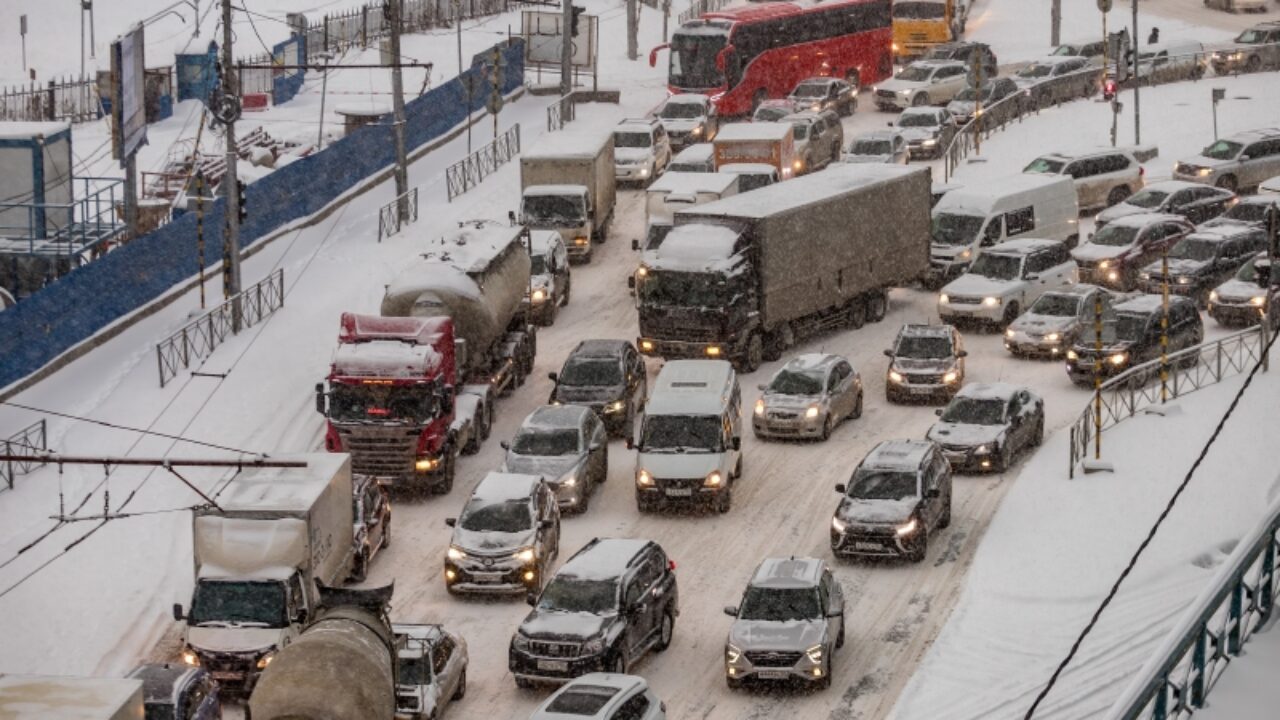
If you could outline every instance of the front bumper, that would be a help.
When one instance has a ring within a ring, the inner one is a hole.
[[[874,526],[850,524],[841,532],[832,527],[830,534],[830,542],[833,553],[838,556],[887,557],[901,557],[910,554],[912,544],[920,531],[904,536],[897,535],[895,525]]]
[[[1189,283],[1180,283],[1175,280],[1169,283],[1169,290],[1172,295],[1185,296],[1194,296],[1205,289],[1198,278]],[[1138,284],[1140,289],[1145,293],[1152,294],[1160,294],[1163,290],[1163,282],[1161,278],[1152,277],[1148,279],[1140,279]]]
[[[1258,323],[1262,316],[1262,307],[1246,303],[1239,304],[1233,303],[1224,303],[1220,300],[1208,304],[1207,313],[1215,320],[1222,325],[1243,326],[1252,325]]]
[[[805,651],[785,650],[743,650],[738,653],[737,661],[730,662],[726,656],[725,667],[726,676],[731,680],[741,682],[758,681],[795,681],[816,682],[821,681],[827,671],[822,662],[814,662]]]
[[[898,92],[888,91],[876,91],[873,98],[877,108],[884,110],[903,110],[910,106],[911,102],[911,95],[905,96]]]
[[[1092,386],[1095,374],[1093,359],[1082,358],[1084,362],[1068,360],[1066,364],[1067,373],[1074,384],[1085,386]],[[1109,378],[1119,374],[1129,368],[1129,362],[1118,366],[1113,363],[1104,361],[1101,367],[1100,375],[1104,382]]]
[[[566,241],[566,255],[571,259],[590,259],[593,251],[589,234],[585,230],[579,235],[575,236],[572,240]]]
[[[998,322],[1003,318],[1004,304],[988,305],[980,301],[976,303],[964,303],[950,302],[946,304],[938,303],[938,312],[942,322],[953,322],[957,320],[975,320],[987,322]]]
[[[703,506],[716,504],[721,495],[729,491],[727,482],[722,482],[717,486],[711,487],[705,486],[703,478],[685,479],[674,479],[654,478],[654,484],[650,486],[636,486],[636,497],[639,504],[652,507],[675,506]]]
[[[247,695],[251,693],[262,673],[257,667],[257,663],[262,656],[275,651],[275,647],[262,652],[240,653],[213,653],[190,648],[198,657],[200,664],[218,684],[223,695]]]
[[[995,454],[991,450],[992,446],[988,445],[989,451],[978,455],[976,447],[951,446],[943,445],[943,454],[950,464],[954,471],[961,471],[978,472],[991,470],[994,466]]]
[[[958,378],[956,382],[949,384],[942,382],[933,382],[934,374],[927,379],[908,373],[903,375],[903,381],[898,383],[886,377],[886,395],[891,398],[915,398],[935,400],[940,399],[948,400],[960,389],[962,378]]]
[[[585,674],[595,672],[608,672],[607,659],[604,653],[582,657],[563,658],[534,655],[530,652],[509,647],[509,671],[518,678],[538,682],[563,683]]]
[[[642,337],[637,339],[637,346],[642,354],[661,357],[667,359],[697,359],[701,358],[718,359],[728,359],[733,353],[733,348],[729,344],[717,342],[711,342],[663,340]]]
[[[655,169],[651,163],[636,165],[615,165],[615,177],[617,181],[644,181],[650,179],[655,173]]]
[[[766,409],[763,415],[752,414],[753,430],[758,436],[784,438],[806,438],[821,437],[823,430],[823,420],[821,414],[811,418],[805,417],[805,410],[774,410]]]
[[[480,594],[522,594],[538,588],[541,580],[537,567],[536,561],[527,564],[513,558],[506,558],[499,560],[488,558],[469,558],[462,561],[445,560],[444,568],[446,585],[453,592]],[[527,573],[532,573],[532,578],[526,579]]]
[[[1187,172],[1175,168],[1171,175],[1171,179],[1204,184],[1214,184],[1218,178],[1219,174],[1214,168],[1208,168],[1210,172],[1202,174],[1198,172]]]
[[[938,139],[930,140],[915,141],[908,143],[908,153],[910,158],[925,157],[937,157],[943,149]]]
[[[1060,358],[1065,355],[1066,348],[1070,346],[1072,338],[1064,333],[1058,333],[1058,340],[1050,341],[1043,335],[1034,335],[1024,332],[1015,332],[1011,335],[1006,333],[1003,340],[1005,349],[1015,355],[1033,357]]]
[[[1078,284],[1093,284],[1112,289],[1124,289],[1128,275],[1128,269],[1122,264],[1116,264],[1104,269],[1094,266],[1080,266],[1077,271]]]

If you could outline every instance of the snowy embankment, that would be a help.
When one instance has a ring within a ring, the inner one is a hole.
[[[1276,630],[1277,619],[1273,617],[1272,621],[1245,646],[1239,660],[1232,662],[1207,697],[1207,707],[1195,713],[1196,720],[1273,720],[1277,715],[1277,701],[1280,697],[1280,689],[1277,689],[1275,674],[1280,665],[1280,631]]]

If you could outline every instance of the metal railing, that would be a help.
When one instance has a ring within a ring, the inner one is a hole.
[[[377,0],[346,12],[328,15],[314,22],[309,22],[306,28],[307,51],[309,58],[317,58],[326,51],[341,51],[354,47],[368,47],[372,41],[390,35],[390,27],[384,14],[384,2]],[[404,0],[401,7],[402,32],[409,33],[450,26],[456,19],[469,19],[501,13],[524,3],[507,0]]]
[[[230,335],[255,324],[283,306],[284,299],[283,268],[278,268],[265,279],[235,295],[184,326],[155,346],[161,388],[182,369],[190,368],[193,362],[206,358]]]
[[[695,19],[708,12],[712,12],[721,9],[732,0],[694,0],[691,4],[690,8],[678,14],[677,19],[677,25],[682,25],[691,19]]]
[[[20,86],[0,89],[0,121],[58,121],[63,120],[75,123],[97,120],[103,114],[96,78],[63,78],[50,81],[43,87],[33,82],[27,87]]]
[[[1088,405],[1070,427],[1069,476],[1073,478],[1077,464],[1089,456],[1089,445],[1095,441],[1098,434],[1147,408],[1162,404],[1161,384],[1159,380],[1161,361],[1157,358],[1129,369],[1107,380],[1092,394]],[[1261,324],[1217,340],[1170,353],[1168,357],[1169,374],[1166,386],[1170,400],[1222,381],[1226,377],[1247,372],[1260,359],[1268,337],[1266,324]],[[1096,403],[1101,400],[1101,417],[1099,421]]]
[[[548,106],[546,111],[547,117],[547,131],[550,132],[562,129],[567,123],[576,119],[576,99],[574,93],[570,92],[569,94],[562,96],[554,103]]]
[[[2,441],[4,456],[30,456],[30,460],[8,460],[0,464],[0,479],[6,482],[9,489],[13,489],[17,475],[29,473],[33,468],[45,464],[44,455],[48,451],[47,442],[47,429],[46,420],[41,419]]]
[[[402,229],[403,225],[416,222],[418,215],[418,188],[415,187],[383,206],[379,213],[378,241],[396,234]],[[403,223],[399,207],[402,202],[406,204]]]
[[[1262,522],[1238,543],[1225,563],[1218,568],[1213,581],[1186,610],[1167,638],[1146,663],[1107,714],[1115,720],[1160,720],[1189,718],[1195,710],[1204,707],[1206,697],[1233,659],[1240,655],[1242,646],[1270,618],[1279,586],[1275,565],[1280,539],[1280,500],[1273,502]]]
[[[520,127],[518,123],[493,141],[446,169],[446,182],[449,201],[475,187],[488,175],[492,173],[520,152]]]

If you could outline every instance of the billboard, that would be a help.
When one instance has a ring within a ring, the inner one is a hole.
[[[562,24],[564,15],[560,12],[527,11],[522,11],[522,26],[521,33],[525,41],[525,55],[526,65],[560,66],[563,39]],[[583,15],[579,19],[579,35],[570,39],[572,50],[572,65],[579,68],[593,68],[596,51],[596,31],[598,27],[595,16]]]
[[[111,52],[113,87],[112,98],[112,126],[113,156],[124,164],[125,160],[146,142],[146,133],[144,37],[143,25],[138,24],[111,44]]]

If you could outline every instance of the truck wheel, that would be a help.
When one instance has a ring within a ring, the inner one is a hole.
[[[773,332],[768,334],[768,340],[765,344],[763,355],[764,360],[773,362],[780,359],[783,354],[794,342],[794,333],[789,323],[785,323]]]
[[[1127,185],[1121,185],[1112,189],[1109,193],[1107,199],[1107,208],[1124,201],[1132,193]]]
[[[759,332],[753,332],[748,340],[746,349],[741,360],[742,370],[745,373],[750,373],[756,371],[759,367],[763,360],[763,343]]]
[[[428,492],[433,495],[446,495],[451,491],[453,484],[456,467],[455,456],[450,452],[445,469],[440,473],[441,477],[434,483],[428,486]]]
[[[860,298],[854,298],[848,304],[845,311],[846,315],[845,322],[852,329],[859,329],[865,324],[866,316],[866,308],[863,302]]]
[[[560,299],[560,303],[566,306],[569,304],[571,291],[571,281],[567,279]]]
[[[477,415],[473,418],[471,435],[467,442],[461,449],[461,454],[466,455],[474,455],[479,452],[484,433],[482,429],[483,422],[484,406],[477,407]]]
[[[367,573],[369,561],[367,546],[362,546],[353,559],[353,563],[349,578],[350,582],[357,583],[363,582],[367,577]]]
[[[874,323],[882,321],[885,317],[887,313],[887,292],[883,290],[878,290],[873,293],[867,298],[866,305],[866,310],[867,320]]]
[[[1238,184],[1236,177],[1232,175],[1225,175],[1220,177],[1215,184],[1218,187],[1234,192],[1237,190]]]
[[[453,694],[451,699],[454,701],[462,700],[466,694],[466,682],[467,678],[465,668],[461,674],[458,685]]]

